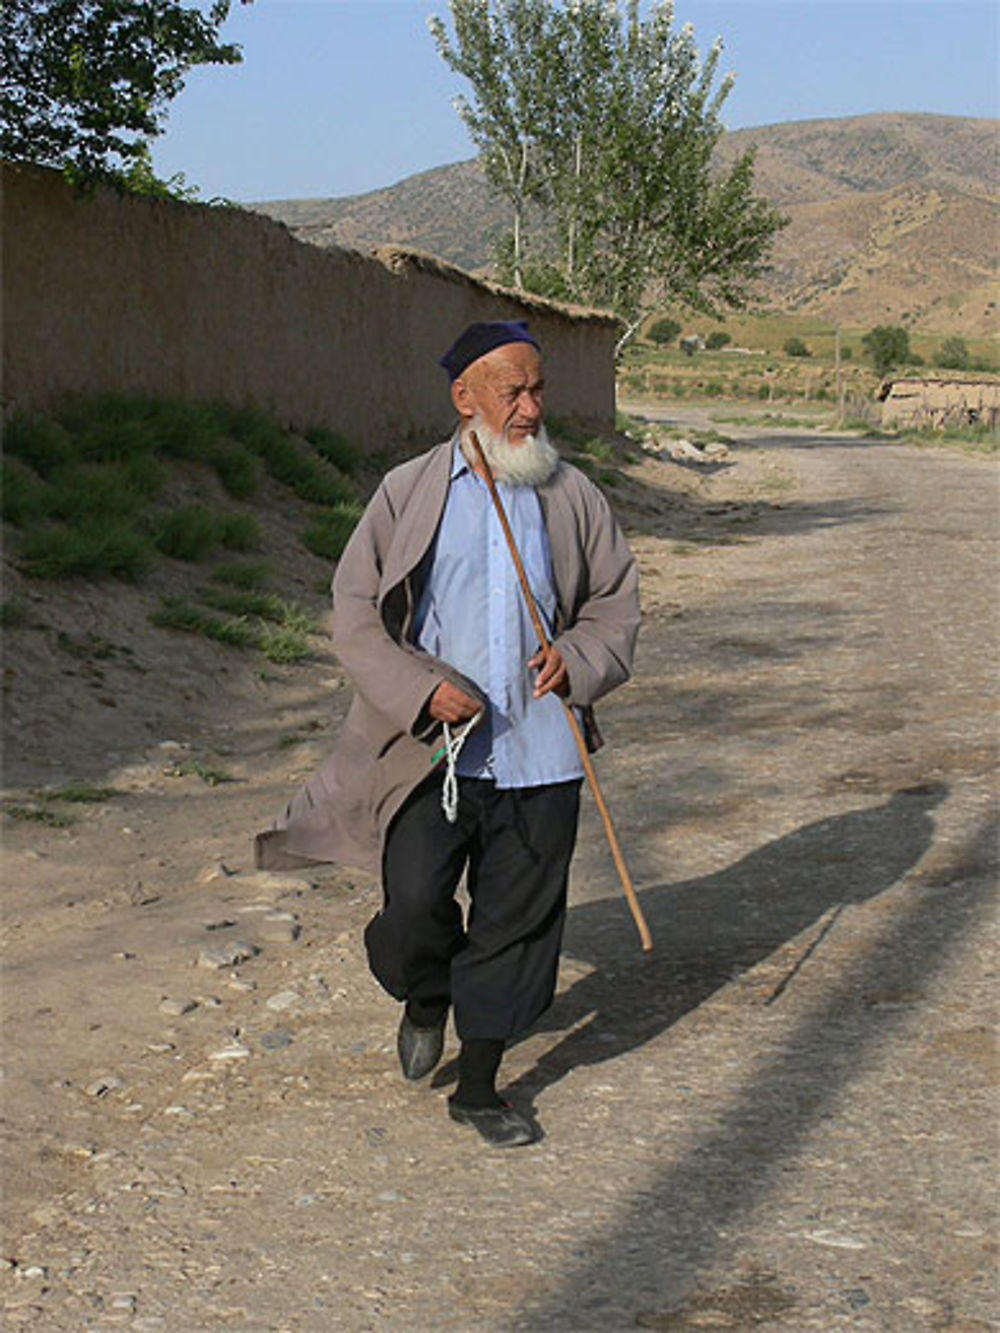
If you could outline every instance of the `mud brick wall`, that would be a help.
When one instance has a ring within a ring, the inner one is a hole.
[[[545,350],[549,414],[609,423],[614,417],[613,349],[618,325],[608,315],[515,296],[437,260],[387,247],[371,255],[301,243],[281,224],[246,210],[132,197],[101,189],[88,198],[78,198],[57,173],[5,165],[2,173],[3,403],[43,409],[71,393],[120,392],[256,403],[289,427],[328,426],[370,450],[443,435],[454,420],[445,375],[435,361],[467,323],[477,319],[526,318]]]

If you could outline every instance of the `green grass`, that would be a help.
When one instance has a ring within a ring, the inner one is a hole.
[[[247,500],[256,493],[259,483],[259,471],[255,458],[245,446],[237,442],[219,444],[212,452],[211,463],[226,491],[234,498],[240,500]]]
[[[162,515],[158,523],[155,538],[156,546],[160,552],[174,558],[193,562],[202,560],[218,545],[220,532],[220,517],[200,505],[189,505]]]
[[[199,634],[214,641],[242,648],[255,648],[273,663],[292,664],[303,660],[310,655],[309,637],[317,631],[308,613],[293,603],[287,603],[273,594],[206,588],[199,595],[208,607],[230,614],[224,619],[188,599],[177,596],[162,597],[159,609],[150,615],[151,622],[161,628]]]
[[[276,664],[292,665],[306,659],[310,654],[310,649],[307,632],[294,624],[272,625],[266,624],[261,626],[258,637],[258,647],[267,659]]]
[[[20,821],[40,823],[49,827],[66,828],[77,822],[74,817],[62,812],[51,810],[44,806],[25,806],[14,804],[5,804],[2,809],[8,817]]]
[[[6,457],[18,459],[43,477],[56,468],[73,460],[77,454],[72,438],[64,427],[50,418],[35,414],[14,412],[4,427],[3,446]]]
[[[320,557],[335,560],[339,559],[361,516],[361,507],[354,501],[340,503],[318,514],[303,535],[303,542],[309,550]]]
[[[77,527],[45,525],[29,528],[24,533],[17,552],[18,563],[24,573],[34,577],[55,580],[78,577],[93,580],[109,576],[133,582],[147,572],[153,558],[149,542],[126,521],[100,520]]]
[[[215,786],[237,780],[229,773],[223,769],[212,766],[195,759],[181,761],[166,770],[167,775],[179,777],[194,776],[199,778],[208,785]]]
[[[198,592],[199,600],[205,605],[234,616],[256,616],[269,621],[282,622],[286,608],[285,604],[277,594],[250,590],[215,588],[205,587]]]
[[[28,525],[43,518],[50,512],[51,488],[33,468],[17,457],[4,457],[0,471],[0,508],[4,520],[20,527]]]
[[[163,511],[155,505],[178,461],[213,470],[227,495],[244,502],[256,495],[264,471],[305,501],[335,510],[339,516],[323,525],[325,535],[312,538],[326,548],[335,544],[334,530],[347,524],[358,504],[350,477],[360,466],[360,454],[346,439],[323,427],[310,431],[308,442],[289,434],[255,408],[113,395],[68,400],[53,416],[15,411],[6,424],[2,482],[2,517],[16,529],[13,558],[26,573],[39,578],[140,578],[157,554],[187,561],[202,561],[221,548],[234,552],[249,552],[261,546],[261,527],[254,513],[219,513],[197,502]],[[250,588],[265,580],[250,564],[221,563],[212,578]]]
[[[214,641],[236,647],[251,647],[256,645],[257,635],[255,628],[243,617],[224,619],[211,615],[186,599],[178,596],[168,596],[161,599],[160,608],[149,615],[151,622],[158,627],[200,634]]]
[[[260,530],[258,521],[253,514],[226,514],[222,519],[219,528],[219,541],[225,549],[242,553],[257,549],[260,544]]]
[[[156,522],[155,543],[160,552],[171,557],[190,562],[201,562],[220,545],[227,549],[238,551],[251,550],[260,543],[259,525],[252,514],[224,514],[209,510],[199,505],[189,505],[162,514]]]
[[[360,464],[361,456],[357,448],[343,437],[324,428],[317,427],[306,431],[305,438],[322,457],[335,466],[347,476],[355,476]]]

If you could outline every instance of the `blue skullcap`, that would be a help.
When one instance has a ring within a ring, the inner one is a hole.
[[[440,358],[439,363],[446,371],[451,382],[455,381],[471,363],[498,347],[510,343],[525,342],[540,350],[538,344],[528,331],[526,321],[492,321],[473,323],[463,332],[448,351]]]

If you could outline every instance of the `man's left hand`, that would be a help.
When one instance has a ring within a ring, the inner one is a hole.
[[[529,661],[528,667],[538,672],[532,695],[537,699],[551,692],[564,699],[569,694],[569,680],[567,668],[557,648],[551,645],[546,649],[539,649]]]

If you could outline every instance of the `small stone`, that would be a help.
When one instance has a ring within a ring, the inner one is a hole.
[[[292,1044],[294,1036],[285,1028],[276,1028],[260,1035],[259,1041],[262,1047],[267,1050],[276,1050],[284,1048]]]
[[[123,1310],[131,1312],[135,1310],[136,1306],[136,1295],[129,1293],[123,1293],[112,1296],[109,1303],[109,1308],[115,1310]]]
[[[224,945],[203,948],[200,952],[197,961],[199,966],[217,969],[233,966],[246,961],[257,955],[260,951],[257,946],[241,941],[234,941]]]
[[[147,1048],[151,1053],[162,1054],[173,1052],[176,1048],[174,1044],[170,1042],[156,1042],[148,1044]]]
[[[110,1092],[120,1090],[125,1086],[123,1080],[117,1076],[107,1075],[95,1080],[85,1088],[86,1095],[96,1098],[102,1098]]]
[[[293,990],[283,990],[270,997],[265,1003],[266,1007],[273,1011],[279,1012],[289,1008],[301,1000],[301,998],[297,992]]]
[[[229,987],[239,992],[248,993],[255,991],[258,987],[256,982],[244,979],[235,974],[229,978],[228,983]]]
[[[163,1114],[166,1115],[184,1118],[192,1118],[193,1114],[189,1109],[182,1104],[174,1104],[164,1108]]]
[[[849,1250],[863,1250],[867,1248],[866,1243],[857,1238],[845,1234],[823,1229],[804,1233],[804,1238],[825,1247]]]
[[[197,883],[205,885],[227,880],[239,873],[227,867],[221,860],[206,867],[197,875]]]
[[[198,996],[200,1004],[207,1008],[220,1008],[223,1002],[216,996],[212,995]]]
[[[208,1058],[214,1061],[230,1061],[248,1058],[251,1054],[250,1048],[238,1040],[234,1039],[216,1051],[209,1053]]]
[[[198,1001],[188,998],[164,997],[161,1001],[159,1008],[162,1013],[172,1016],[182,1016],[195,1010],[198,1006]]]
[[[171,752],[183,751],[188,748],[186,744],[172,740],[165,740],[157,744],[157,748],[164,751]]]
[[[301,926],[294,917],[286,913],[268,915],[260,922],[259,931],[261,938],[269,942],[282,943],[293,943],[301,933]]]
[[[16,1266],[15,1271],[16,1276],[23,1280],[44,1280],[47,1276],[47,1270],[43,1265],[34,1265]]]

